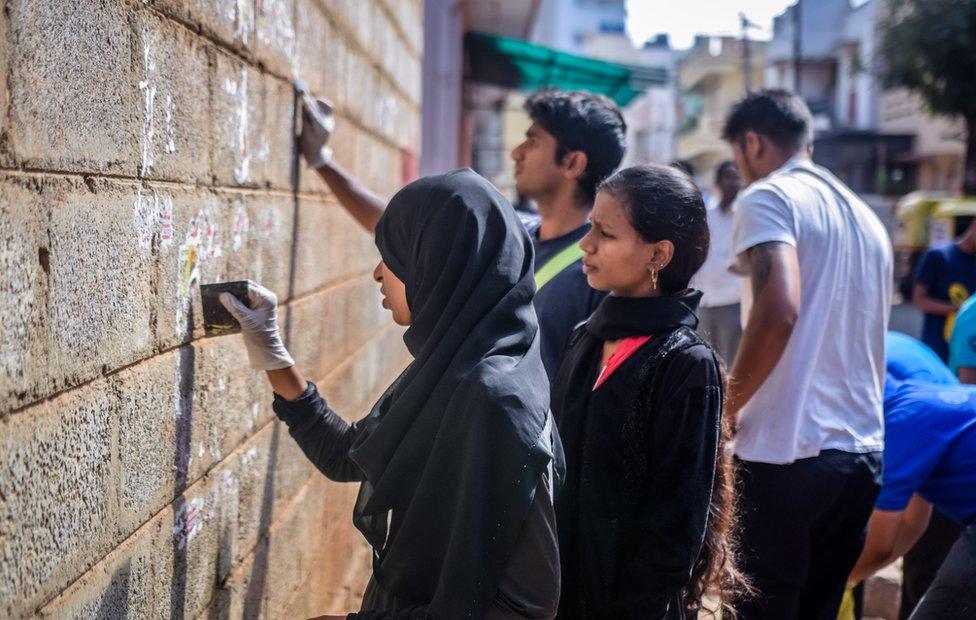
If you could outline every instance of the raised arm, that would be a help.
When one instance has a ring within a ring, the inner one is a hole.
[[[327,144],[335,125],[332,107],[324,100],[316,100],[306,93],[302,98],[303,112],[303,125],[300,140],[301,151],[308,165],[315,169],[328,186],[339,202],[362,227],[371,233],[375,233],[376,226],[384,211],[386,202],[366,188],[333,160],[331,151]]]

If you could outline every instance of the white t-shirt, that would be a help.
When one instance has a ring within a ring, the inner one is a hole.
[[[884,227],[871,209],[828,171],[804,159],[794,158],[764,179],[752,184],[739,197],[733,228],[733,269],[743,273],[749,269],[744,251],[762,243],[781,242],[796,247],[801,279],[801,299],[798,319],[783,355],[773,371],[740,412],[734,453],[743,460],[780,464],[818,455],[822,449],[836,449],[857,453],[883,450],[883,388],[885,369],[884,339],[890,312],[892,277],[892,247]]]
[[[691,286],[703,292],[701,307],[715,307],[736,304],[740,302],[741,277],[729,271],[728,266],[732,258],[732,232],[734,203],[732,209],[725,211],[719,206],[719,201],[711,201],[707,208],[707,215],[710,238],[709,251],[705,262],[692,279]]]

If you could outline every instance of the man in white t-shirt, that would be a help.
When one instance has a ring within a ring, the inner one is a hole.
[[[731,374],[727,412],[738,426],[734,450],[740,466],[743,564],[760,594],[741,605],[741,618],[834,618],[849,574],[863,546],[866,524],[879,489],[883,430],[884,339],[890,310],[893,253],[885,229],[869,207],[828,171],[811,163],[811,115],[801,98],[785,90],[764,90],[752,94],[732,108],[723,132],[748,187],[739,196],[733,224],[733,270],[748,277],[745,294],[747,320]]]
[[[691,286],[703,292],[699,313],[699,330],[719,353],[727,364],[731,364],[735,356],[741,334],[740,305],[741,278],[728,270],[732,254],[733,204],[742,186],[742,179],[733,161],[724,161],[716,168],[715,183],[718,190],[718,198],[706,203],[710,242],[707,259],[691,281]]]

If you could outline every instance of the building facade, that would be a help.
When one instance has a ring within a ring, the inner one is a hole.
[[[733,104],[744,97],[746,90],[746,66],[743,59],[748,58],[750,83],[758,85],[762,83],[766,49],[766,43],[753,41],[745,43],[740,39],[728,36],[714,37],[699,35],[692,46],[677,62],[678,112],[675,157],[692,163],[700,184],[705,188],[712,182],[715,167],[724,160],[731,157],[731,149],[721,138],[722,127],[727,113]]]

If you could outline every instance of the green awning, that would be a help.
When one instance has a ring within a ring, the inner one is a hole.
[[[649,87],[666,84],[669,79],[665,68],[633,66],[605,61],[558,51],[521,40],[471,31],[465,36],[468,55],[469,79],[519,90],[534,90],[546,87],[555,87],[568,90],[583,90],[607,95],[621,106],[625,106]]]

